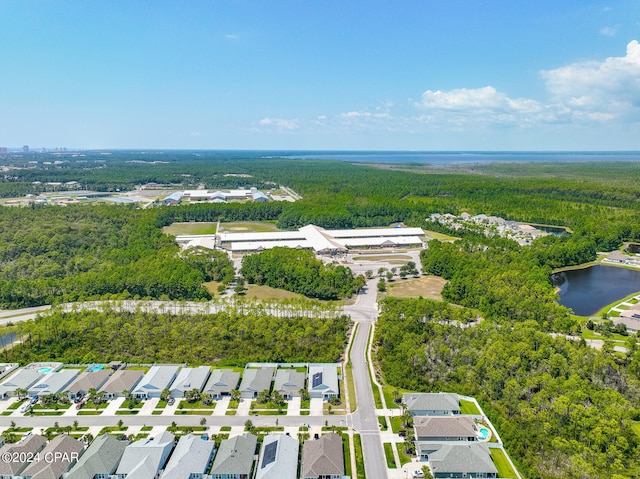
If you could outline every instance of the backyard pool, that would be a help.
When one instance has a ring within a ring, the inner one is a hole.
[[[89,371],[99,371],[103,369],[105,367],[102,365],[96,365],[89,368]]]
[[[479,439],[479,440],[483,441],[487,440],[490,436],[491,435],[490,431],[486,428],[484,427],[480,427],[478,432],[477,435]]]
[[[41,367],[43,368],[39,368],[38,371],[40,373],[49,373],[53,370],[51,368],[47,367]]]

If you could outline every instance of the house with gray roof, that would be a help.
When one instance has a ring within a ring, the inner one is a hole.
[[[257,465],[257,471],[255,479],[297,479],[299,443],[298,439],[282,434],[269,434],[264,438],[260,455]]]
[[[323,434],[318,440],[309,439],[305,441],[303,446],[301,475],[301,479],[339,479],[344,477],[344,456],[342,438],[334,433]]]
[[[336,366],[330,365],[309,365],[309,377],[307,389],[311,398],[321,398],[325,400],[339,396],[339,391],[338,376]]]
[[[98,391],[105,399],[112,399],[118,397],[123,397],[123,391],[132,392],[134,388],[141,380],[144,376],[144,372],[140,370],[125,370],[116,370]]]
[[[88,393],[89,389],[95,389],[96,391],[103,385],[104,385],[109,378],[111,371],[107,369],[101,369],[103,370],[90,371],[86,371],[80,374],[66,389],[70,400],[73,400],[81,397]]]
[[[45,374],[33,369],[20,369],[0,384],[0,398],[5,399],[16,396],[15,391],[19,389],[27,390],[42,378]]]
[[[211,465],[215,451],[215,442],[211,441],[206,441],[195,435],[189,434],[181,437],[170,458],[160,478],[161,479],[202,479]]]
[[[246,433],[222,441],[210,472],[212,479],[249,479],[251,475],[257,443],[257,437],[252,434]]]
[[[125,449],[129,443],[128,441],[121,441],[110,435],[105,434],[97,437],[91,444],[69,472],[64,479],[94,479],[97,475],[99,479],[106,478],[115,473],[116,469]]]
[[[64,391],[69,384],[70,384],[81,370],[76,369],[63,369],[63,370],[48,373],[32,386],[28,390],[28,395],[32,397],[37,396],[51,394],[57,394]]]
[[[197,368],[182,368],[173,382],[170,387],[170,396],[174,398],[183,398],[186,392],[193,389],[201,391],[205,384],[210,373],[210,368],[207,366],[201,366]]]
[[[127,446],[116,471],[116,479],[155,479],[160,470],[162,470],[175,446],[175,436],[168,432],[164,432],[154,438],[147,438],[141,439]]]
[[[460,414],[459,395],[452,393],[407,393],[403,394],[402,401],[407,410],[411,412],[413,416],[443,416]]]
[[[63,473],[76,463],[84,449],[84,445],[81,441],[76,439],[69,435],[64,434],[57,436],[41,451],[40,456],[42,460],[32,462],[19,476],[25,479],[59,479]],[[50,461],[45,458],[52,458]]]
[[[211,374],[208,381],[203,390],[203,393],[211,395],[215,399],[219,399],[223,396],[227,396],[231,395],[231,391],[237,388],[240,378],[240,373],[229,369],[214,369]]]
[[[266,390],[271,390],[271,383],[273,379],[274,369],[273,367],[264,367],[257,369],[245,369],[241,383],[239,388],[242,398],[257,398],[259,394]]]
[[[276,375],[274,385],[274,391],[278,391],[286,400],[295,397],[301,397],[300,390],[305,388],[305,383],[306,375],[304,372],[300,372],[293,369],[278,369]]]
[[[4,457],[15,458],[15,461],[8,461],[0,460],[0,479],[9,479],[20,474],[30,463],[26,460],[32,457],[46,446],[46,439],[39,435],[31,435],[16,444],[6,444],[0,448],[0,457]]]
[[[428,461],[434,478],[457,478],[470,477],[493,478],[498,478],[497,470],[493,462],[487,444],[478,442],[456,443],[444,443],[418,442],[416,445],[417,453],[421,461]]]
[[[1,379],[7,376],[17,369],[20,365],[17,363],[0,363],[0,379]]]
[[[437,442],[460,441],[477,441],[477,429],[475,422],[471,416],[455,415],[457,416],[417,416],[413,418],[416,441],[432,441]]]
[[[131,392],[137,399],[159,398],[163,390],[168,387],[175,379],[178,373],[179,366],[174,365],[157,365],[150,368],[149,370],[135,388]]]

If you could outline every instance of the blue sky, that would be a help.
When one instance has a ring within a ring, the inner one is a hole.
[[[138,1],[0,0],[0,146],[111,148],[316,149],[471,150],[640,150],[640,1],[550,0],[523,1],[503,0],[228,0]]]

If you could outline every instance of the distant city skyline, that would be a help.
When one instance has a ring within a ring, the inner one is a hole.
[[[0,56],[3,60],[3,73],[0,77],[0,146],[20,150],[25,144],[38,153],[42,148],[119,149],[359,150],[484,151],[640,150],[640,2],[633,0],[600,1],[582,0],[523,2],[461,0],[410,2],[375,0],[363,2],[284,0],[154,1],[0,0]]]

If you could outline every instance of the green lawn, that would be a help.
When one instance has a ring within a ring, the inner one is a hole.
[[[348,392],[349,398],[350,408],[352,412],[356,410],[357,406],[357,401],[356,397],[354,381],[353,380],[352,367],[349,362],[346,366],[346,371]]]
[[[203,405],[200,400],[190,403],[186,401],[181,401],[177,408],[178,410],[185,409],[214,409],[215,407],[215,402],[214,402],[210,405]]]
[[[206,410],[202,410],[189,409],[185,410],[176,410],[174,414],[177,415],[212,415],[214,411],[210,409]]]
[[[461,410],[461,414],[463,414],[480,415],[481,413],[477,407],[473,402],[461,399],[460,402]]]
[[[498,471],[498,477],[503,478],[510,478],[515,479],[517,477],[514,471],[506,457],[505,452],[501,449],[495,448],[491,448],[490,451],[493,462]]]
[[[185,235],[216,234],[216,223],[212,222],[177,222],[163,228],[164,233],[172,236]]]
[[[390,418],[391,428],[392,426],[392,432],[396,434],[402,429],[403,429],[402,418],[397,416],[395,417]]]
[[[393,447],[391,443],[385,443],[383,444],[384,448],[385,456],[388,468],[397,468],[393,452]]]
[[[360,434],[353,434],[354,441],[355,455],[357,472],[356,479],[366,479],[364,465],[363,455]]]
[[[411,457],[405,454],[404,449],[402,446],[402,443],[398,443],[400,444],[396,444],[396,446],[401,463],[401,467],[405,465],[406,464],[411,462]]]
[[[349,440],[349,436],[345,434],[342,435],[343,441],[343,448],[345,464],[345,475],[351,477],[352,472],[351,467],[351,458]]]
[[[234,222],[222,223],[220,226],[220,230],[226,232],[237,232],[241,233],[256,232],[275,232],[280,231],[276,225],[276,221],[262,221],[258,222],[244,221]]]

